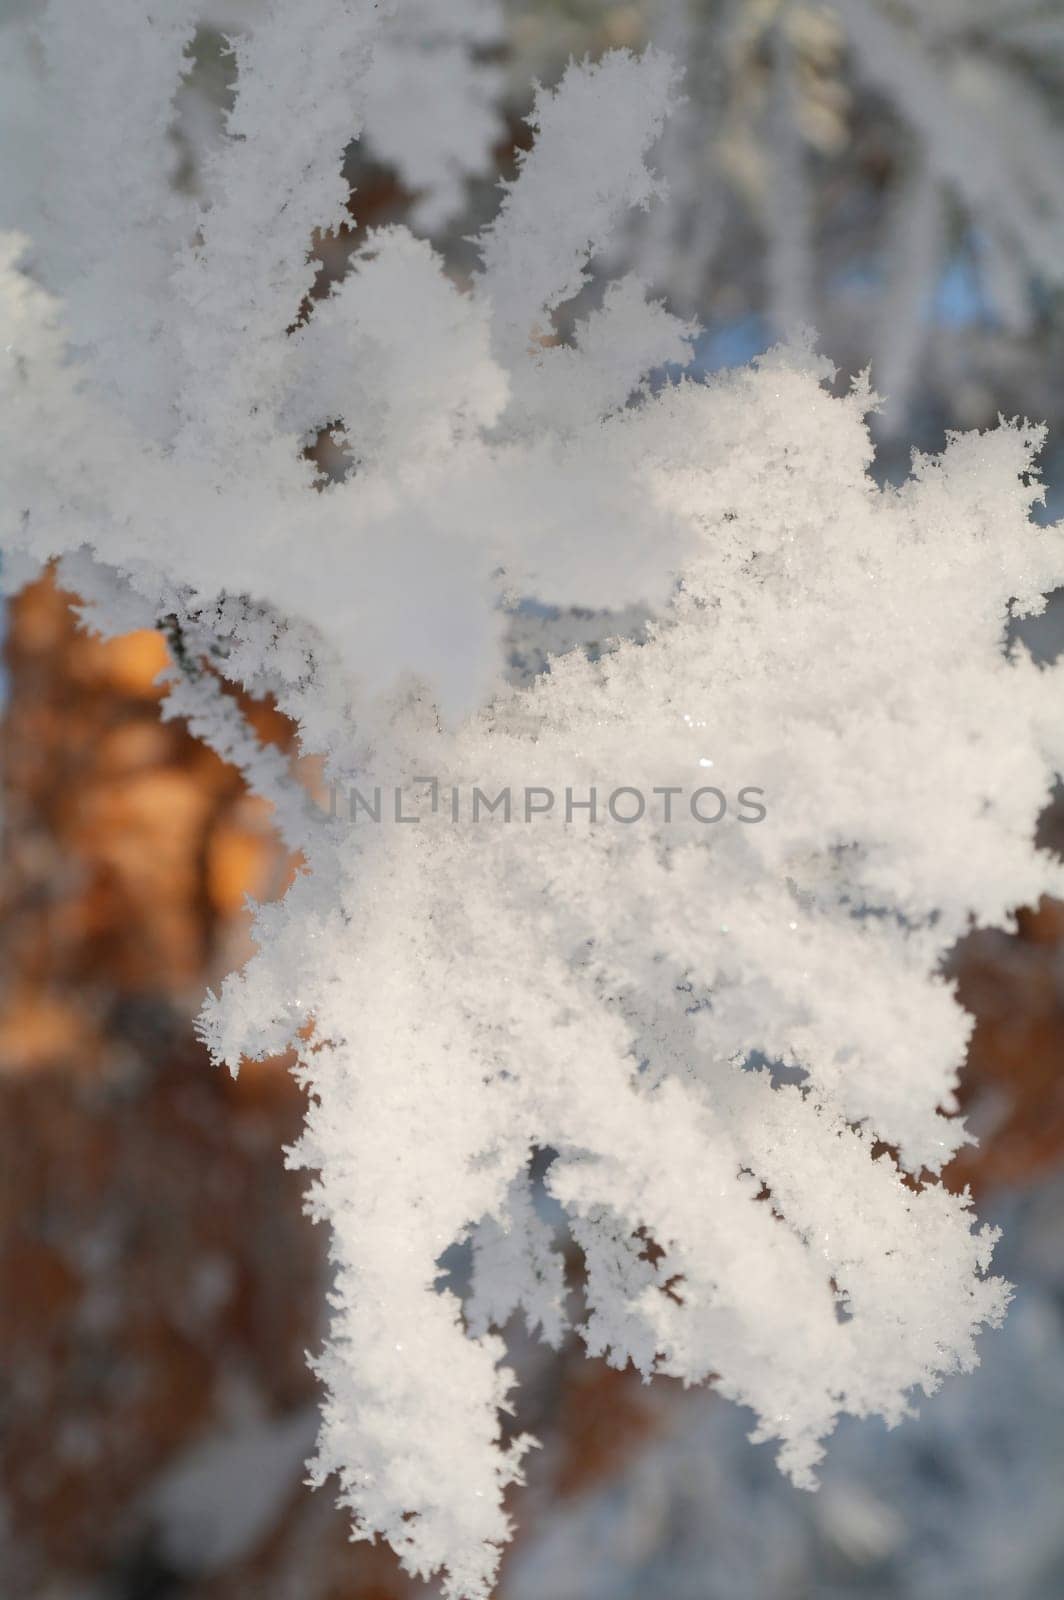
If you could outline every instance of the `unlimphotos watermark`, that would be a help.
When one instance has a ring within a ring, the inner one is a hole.
[[[538,784],[505,787],[444,784],[436,777],[419,775],[400,785],[365,785],[344,790],[334,785],[328,789],[328,815],[357,825],[385,823],[414,826],[433,817],[455,824],[488,822],[529,824],[547,818],[573,823],[632,825],[643,821],[668,825],[691,822],[712,826],[729,818],[744,824],[761,823],[767,816],[764,788],[748,785],[730,793],[719,787],[703,785],[690,790],[681,785],[644,786],[629,784],[554,787]]]

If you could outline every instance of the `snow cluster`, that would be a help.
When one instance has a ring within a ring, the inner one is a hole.
[[[342,152],[372,113],[374,64],[421,35],[422,4],[321,0],[261,6],[235,41],[235,100],[193,190],[173,186],[172,115],[199,8],[176,0],[159,19],[127,0],[55,0],[0,30],[5,130],[3,220],[14,227],[0,289],[5,571],[12,588],[51,558],[97,628],[166,627],[175,655],[168,709],[245,772],[306,864],[283,901],[257,911],[257,954],[203,1009],[203,1037],[228,1065],[294,1048],[310,1109],[293,1161],[316,1173],[309,1204],[331,1226],[336,1275],[316,1478],[336,1473],[358,1535],[384,1534],[413,1573],[444,1571],[449,1596],[487,1597],[510,1523],[502,1501],[529,1441],[501,1436],[510,1380],[498,1331],[515,1310],[557,1342],[569,1313],[560,1257],[527,1187],[530,1154],[553,1151],[547,1181],[587,1259],[587,1347],[617,1363],[704,1383],[751,1407],[793,1480],[806,1487],[839,1414],[905,1416],[913,1390],[975,1365],[974,1334],[1003,1315],[1008,1288],[987,1274],[993,1237],[935,1177],[965,1136],[952,1095],[968,1029],[939,965],[969,921],[997,922],[1064,876],[1032,847],[1034,823],[1064,756],[1055,674],[1005,646],[1006,627],[1064,577],[1060,533],[1031,525],[1040,430],[1021,423],[953,440],[897,490],[869,477],[868,388],[833,394],[830,367],[801,342],[713,385],[660,378],[683,364],[694,331],[622,277],[561,345],[552,323],[630,208],[652,205],[658,185],[647,155],[677,95],[677,73],[664,55],[612,53],[536,96],[535,144],[480,243],[482,271],[463,293],[429,245],[401,227],[375,233],[328,298],[310,303],[312,235],[343,219]],[[553,607],[652,607],[657,620],[599,653],[571,650],[527,682],[506,684],[504,661],[528,599]],[[258,747],[227,684],[276,697],[342,802],[333,817],[310,803],[282,760]],[[342,437],[351,465],[342,482],[320,483],[304,447],[327,426]],[[440,1281],[443,1252],[471,1240],[475,1277],[466,1305]],[[453,175],[424,158],[425,205],[451,205]],[[386,795],[379,822],[345,797]],[[433,70],[454,76],[456,53],[445,40]]]
[[[846,1600],[970,1600],[972,1596],[1040,1600],[1064,1591],[1064,1533],[1060,1519],[1060,1463],[1064,1455],[1064,1267],[1060,1247],[1063,1191],[1058,1179],[1006,1202],[1002,1263],[1017,1285],[1006,1325],[986,1346],[978,1383],[949,1379],[917,1417],[885,1438],[877,1426],[844,1421],[832,1443],[816,1496],[795,1495],[762,1451],[750,1451],[742,1413],[709,1395],[674,1395],[659,1385],[651,1392],[653,1433],[610,1479],[553,1506],[515,1553],[499,1592],[507,1600],[644,1600],[648,1595],[676,1600],[792,1600],[797,1593]]]

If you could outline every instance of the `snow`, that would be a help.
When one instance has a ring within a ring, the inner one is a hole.
[[[624,275],[559,339],[559,321],[631,209],[652,205],[661,187],[650,152],[677,97],[676,67],[656,50],[575,65],[534,103],[535,144],[479,241],[483,269],[464,291],[437,252],[402,227],[373,233],[329,299],[307,306],[312,233],[345,217],[344,148],[373,113],[373,74],[422,11],[333,0],[262,6],[235,40],[235,102],[189,193],[172,189],[166,130],[196,12],[176,5],[160,29],[130,0],[105,0],[89,31],[66,0],[0,32],[21,149],[52,128],[79,154],[48,178],[6,161],[2,218],[12,226],[0,291],[6,582],[53,558],[101,631],[164,621],[174,649],[169,710],[243,771],[305,863],[283,901],[257,910],[255,957],[206,1001],[200,1027],[215,1059],[228,1064],[293,1048],[308,1095],[307,1129],[289,1159],[314,1173],[308,1205],[330,1227],[336,1274],[314,1481],[335,1475],[358,1537],[386,1536],[413,1574],[443,1573],[448,1596],[486,1600],[511,1523],[503,1498],[531,1441],[500,1439],[512,1378],[496,1328],[517,1306],[552,1341],[564,1330],[562,1269],[525,1185],[533,1151],[555,1151],[547,1182],[587,1260],[589,1350],[740,1401],[795,1482],[808,1488],[840,1415],[904,1418],[916,1392],[977,1364],[976,1335],[1003,1317],[1009,1289],[988,1271],[995,1236],[936,1177],[966,1136],[953,1093],[969,1027],[940,968],[959,933],[1061,885],[1062,871],[1033,849],[1034,822],[1064,761],[1056,668],[1040,667],[1006,631],[1064,577],[1060,530],[1033,524],[1041,430],[1021,420],[950,440],[897,490],[873,482],[869,384],[833,393],[834,370],[801,337],[731,376],[651,383],[684,362],[697,332]],[[648,805],[635,823],[548,806],[532,821],[439,812],[407,827],[317,813],[278,754],[260,749],[221,682],[275,698],[338,792],[398,789],[430,774],[445,792],[709,793],[761,792],[762,819]],[[549,619],[578,606],[627,618],[634,636],[554,656],[541,674],[504,673],[529,645],[529,600]],[[318,485],[302,448],[321,426],[341,428],[354,466],[340,482]],[[467,1302],[439,1283],[441,1255],[471,1238],[475,1270]],[[455,198],[407,156],[426,190],[425,227]],[[167,1526],[196,1524],[201,1500],[178,1482]],[[251,1537],[271,1482],[238,1526],[196,1538]],[[247,1440],[218,1448],[238,1474]]]

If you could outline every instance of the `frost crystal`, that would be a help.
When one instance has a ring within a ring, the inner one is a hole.
[[[159,27],[131,0],[100,0],[89,29],[73,0],[55,1],[0,31],[7,110],[32,154],[40,124],[70,150],[47,181],[10,160],[3,215],[27,237],[9,246],[2,295],[6,570],[12,585],[53,557],[100,629],[163,622],[176,646],[168,714],[182,716],[267,796],[306,865],[282,903],[259,908],[256,956],[205,1005],[201,1029],[218,1061],[296,1050],[310,1110],[292,1161],[316,1173],[309,1204],[331,1226],[336,1278],[316,1476],[337,1475],[358,1535],[384,1534],[413,1573],[444,1572],[448,1595],[484,1600],[510,1527],[501,1499],[529,1441],[499,1442],[510,1379],[497,1330],[516,1308],[555,1343],[567,1316],[561,1263],[528,1187],[530,1154],[552,1152],[546,1179],[587,1259],[587,1345],[613,1362],[717,1386],[752,1409],[794,1481],[806,1486],[839,1413],[902,1418],[916,1389],[975,1363],[975,1331],[1002,1316],[1008,1289],[986,1273],[993,1239],[935,1177],[965,1136],[952,1095],[968,1029],[939,965],[971,919],[995,922],[1063,876],[1030,843],[1049,783],[1064,765],[1055,676],[1004,643],[1009,615],[1036,608],[1064,571],[1059,533],[1033,528],[1035,427],[954,438],[897,490],[869,478],[868,388],[833,396],[828,365],[798,345],[713,385],[648,380],[683,357],[693,331],[622,278],[561,346],[547,336],[627,208],[651,203],[657,184],[646,157],[675,96],[675,70],[656,53],[574,67],[535,103],[537,141],[481,243],[483,272],[461,293],[429,246],[399,227],[373,235],[333,294],[301,316],[312,232],[341,220],[343,149],[373,105],[373,73],[425,10],[323,0],[262,7],[236,43],[236,101],[194,196],[169,186],[168,120],[197,10],[175,4]],[[558,606],[655,606],[656,621],[598,657],[573,649],[530,682],[505,685],[501,668],[516,595]],[[334,818],[311,807],[281,759],[259,749],[220,680],[277,697],[343,802]],[[302,447],[323,426],[343,430],[354,466],[342,483],[316,487]],[[442,1254],[470,1239],[474,1282],[465,1305],[440,1280]]]

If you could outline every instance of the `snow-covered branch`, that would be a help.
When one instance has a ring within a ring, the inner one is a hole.
[[[330,297],[306,307],[312,235],[344,214],[343,151],[371,116],[379,52],[418,35],[423,7],[326,0],[256,9],[236,42],[235,102],[196,199],[173,197],[164,133],[195,11],[160,28],[131,0],[108,0],[98,23],[56,0],[0,31],[6,84],[32,65],[35,100],[15,99],[25,138],[64,128],[54,188],[14,167],[4,215],[25,237],[9,246],[0,293],[5,559],[60,560],[103,630],[166,616],[212,668],[176,677],[170,705],[270,798],[307,864],[281,903],[258,909],[255,957],[205,1004],[201,1032],[219,1062],[295,1050],[310,1109],[292,1161],[315,1173],[310,1206],[331,1228],[336,1281],[316,1476],[336,1474],[359,1536],[385,1535],[414,1573],[444,1572],[449,1596],[485,1600],[510,1525],[502,1501],[529,1441],[499,1442],[510,1379],[498,1327],[517,1306],[552,1341],[564,1330],[564,1276],[525,1182],[532,1152],[551,1152],[547,1181],[588,1261],[586,1343],[616,1363],[705,1382],[751,1407],[794,1481],[807,1486],[838,1414],[904,1416],[914,1391],[975,1363],[974,1335],[1003,1315],[1008,1289],[987,1272],[993,1237],[936,1178],[965,1136],[953,1096],[968,1027],[939,968],[969,920],[1000,921],[1063,875],[1032,847],[1034,822],[1064,758],[1056,674],[1005,648],[1006,624],[1064,577],[1060,532],[1031,525],[1040,430],[1022,422],[951,441],[898,491],[872,482],[868,386],[833,395],[830,366],[800,342],[714,384],[660,380],[696,331],[623,277],[558,345],[551,315],[586,286],[588,262],[659,189],[650,149],[676,97],[676,68],[656,51],[575,66],[535,103],[536,142],[480,242],[483,270],[465,293],[430,246],[401,227],[374,232]],[[556,605],[651,606],[657,617],[641,638],[557,657],[529,685],[505,685],[506,634],[518,597]],[[246,737],[230,687],[273,694],[345,803],[327,820],[300,807],[283,762]],[[317,485],[303,447],[325,425],[342,430],[353,466],[340,483]],[[471,1239],[474,1284],[466,1305],[440,1279],[440,1256]],[[63,208],[84,167],[90,240],[78,265]]]

